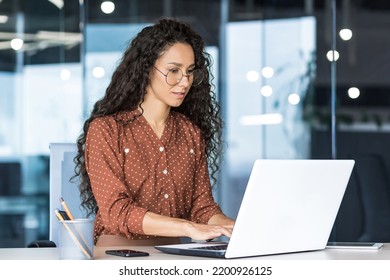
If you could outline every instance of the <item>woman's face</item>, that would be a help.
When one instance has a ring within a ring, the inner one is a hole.
[[[193,50],[190,45],[182,43],[176,43],[168,48],[157,60],[150,74],[150,81],[145,98],[145,102],[153,101],[169,107],[177,107],[181,105],[185,98],[192,84],[192,76],[184,76],[190,74],[195,67],[195,58]],[[181,71],[183,75],[180,81]],[[172,77],[176,77],[177,78],[172,80]]]

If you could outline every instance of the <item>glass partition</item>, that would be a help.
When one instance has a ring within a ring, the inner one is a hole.
[[[188,22],[202,35],[213,58],[214,81],[222,108],[226,147],[221,168],[219,184],[215,188],[215,195],[225,212],[234,218],[237,213],[254,158],[274,159],[279,158],[354,158],[356,165],[336,222],[331,238],[340,241],[385,241],[389,240],[390,214],[389,175],[390,161],[387,149],[390,116],[388,112],[390,101],[387,93],[389,86],[387,57],[390,43],[386,32],[390,26],[389,5],[386,1],[357,1],[351,0],[299,1],[203,0],[152,0],[96,1],[0,0],[0,228],[14,228],[13,232],[0,230],[0,247],[22,247],[31,240],[48,238],[48,223],[49,159],[49,143],[60,142],[74,143],[95,101],[103,95],[117,63],[132,37],[143,27],[163,16],[177,17]],[[113,10],[106,9],[102,2],[112,2]]]
[[[35,1],[1,0],[0,5],[0,204],[0,247],[24,247],[29,242],[39,239],[48,239],[49,221],[49,186],[49,144],[53,142],[74,142],[79,133],[82,122],[82,65],[80,61],[80,46],[82,39],[80,32],[79,1],[75,0],[66,1]]]
[[[225,103],[226,119],[226,139],[228,146],[226,153],[225,175],[227,179],[223,190],[228,190],[225,199],[226,210],[233,216],[237,213],[250,171],[255,160],[260,158],[271,159],[293,159],[310,157],[310,130],[302,114],[305,99],[314,79],[315,55],[315,37],[316,27],[315,18],[311,17],[297,17],[299,18],[256,20],[240,22],[231,22],[226,25],[226,67],[226,99]]]

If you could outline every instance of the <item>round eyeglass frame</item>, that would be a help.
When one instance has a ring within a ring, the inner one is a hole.
[[[157,67],[153,66],[154,68],[164,76],[165,76],[165,80],[168,85],[173,86],[174,86],[180,83],[184,76],[185,77],[192,83],[192,86],[197,86],[203,82],[204,76],[202,70],[198,69],[194,69],[192,73],[188,75],[184,75],[183,71],[179,68],[177,68],[169,70],[167,74],[165,74],[160,70]],[[182,75],[180,79],[176,79],[176,82],[174,83],[169,83],[168,81],[168,77],[170,73],[173,73],[172,70],[178,70],[180,71]],[[199,80],[194,83],[195,79],[195,75],[200,75],[200,76]]]

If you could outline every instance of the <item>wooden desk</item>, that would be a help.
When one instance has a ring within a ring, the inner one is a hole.
[[[329,249],[309,252],[305,252],[285,254],[253,257],[247,259],[270,260],[390,260],[390,243],[386,243],[380,250],[369,250],[365,249],[361,250],[353,249]],[[0,250],[0,260],[54,260],[59,259],[58,248],[4,248]],[[131,259],[154,260],[197,260],[206,259],[210,260],[210,258],[206,258],[187,256],[172,255],[163,253],[149,246],[135,246],[131,247],[95,247],[94,258],[96,260],[124,260],[125,258],[113,256],[105,254],[105,250],[110,249],[118,249],[129,248],[149,252],[150,256],[146,257],[131,258]]]

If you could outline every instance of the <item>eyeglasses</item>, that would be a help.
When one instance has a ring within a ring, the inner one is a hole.
[[[179,68],[174,68],[170,70],[169,70],[167,74],[165,74],[158,69],[154,66],[153,67],[163,75],[165,76],[166,83],[169,85],[174,86],[178,84],[179,84],[183,77],[186,77],[192,85],[192,86],[196,86],[200,84],[203,80],[204,76],[202,70],[198,69],[189,70],[187,75],[184,75],[182,70]]]

